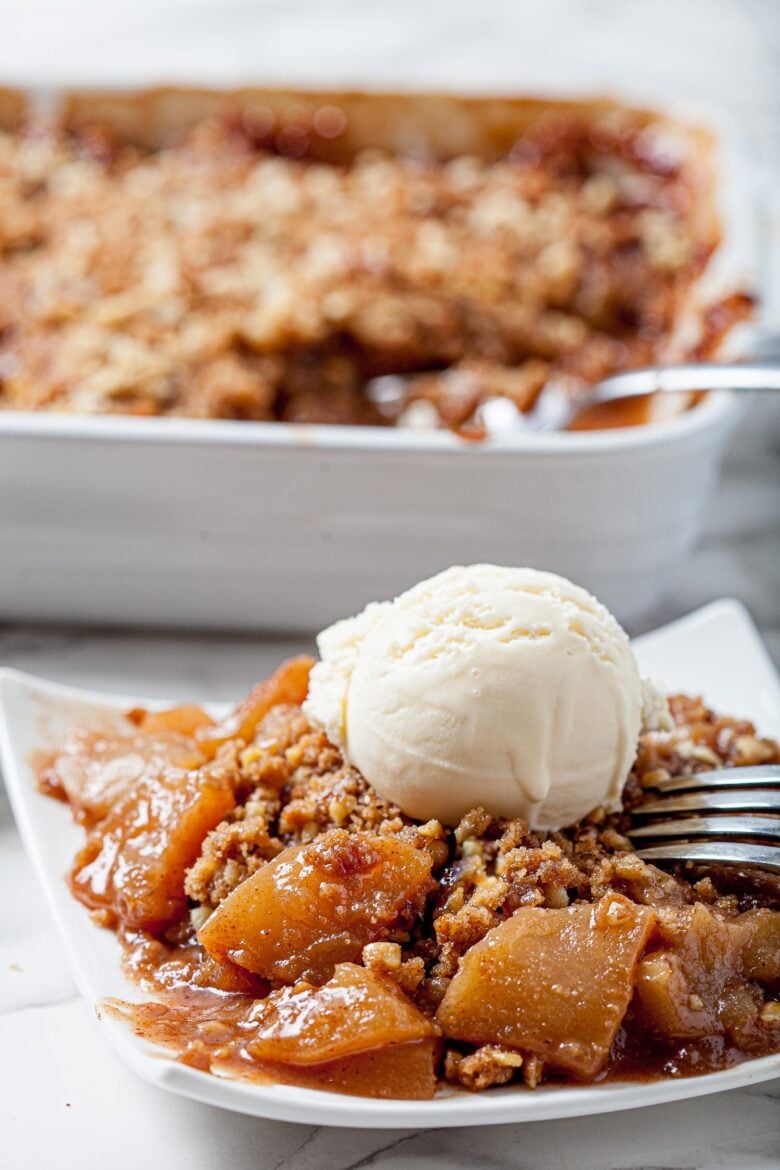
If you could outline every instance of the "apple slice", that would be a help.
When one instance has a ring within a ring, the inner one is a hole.
[[[430,1098],[435,1090],[434,1060],[438,1047],[438,1030],[433,1021],[418,1010],[390,979],[348,962],[337,966],[333,976],[323,987],[302,989],[286,988],[272,993],[252,1010],[255,1033],[243,1046],[250,1057],[262,1067],[291,1083],[376,1097]]]
[[[382,937],[405,915],[419,911],[432,884],[430,854],[402,836],[383,836],[366,832],[351,833],[335,828],[305,845],[289,847],[235,888],[213,913],[199,933],[199,940],[213,958],[226,959],[268,979],[289,983],[303,977],[320,983],[330,978],[337,963],[356,960],[364,944]]]
[[[189,770],[151,761],[125,794],[93,830],[77,856],[69,880],[74,895],[91,909],[106,912],[123,925],[156,933],[182,917],[188,907],[184,889],[185,872],[197,858],[206,834],[224,818],[236,801],[226,779],[210,775],[206,769]]]
[[[221,745],[230,739],[236,738],[251,741],[259,723],[275,705],[300,705],[307,696],[309,673],[315,661],[307,656],[299,656],[285,662],[270,676],[256,685],[247,697],[240,702],[225,718],[215,724],[202,727],[196,731],[196,742],[206,757],[212,757]]]
[[[447,1037],[476,1044],[500,1044],[537,1054],[551,1064],[585,1079],[595,1077],[606,1061],[609,1050],[633,994],[635,968],[656,917],[652,909],[634,904],[619,894],[609,894],[595,904],[578,904],[565,909],[523,908],[491,931],[465,954],[435,1017]]]

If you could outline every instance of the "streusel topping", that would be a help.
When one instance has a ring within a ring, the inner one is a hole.
[[[0,134],[0,405],[9,408],[361,423],[414,420],[414,402],[426,402],[428,423],[458,427],[474,425],[481,402],[503,396],[525,411],[552,377],[574,385],[655,357],[672,330],[682,294],[708,260],[694,225],[696,177],[686,158],[672,159],[628,113],[596,127],[570,117],[531,129],[508,156],[494,163],[463,156],[439,164],[364,150],[346,167],[280,156],[224,120],[205,121],[182,142],[151,153],[115,143],[100,129],[76,137],[33,128],[23,135]],[[375,383],[385,375],[403,376],[399,382]]]

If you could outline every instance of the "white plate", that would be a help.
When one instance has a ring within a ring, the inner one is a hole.
[[[443,1090],[432,1102],[371,1100],[280,1085],[270,1087],[223,1080],[177,1063],[135,1036],[118,1022],[106,1017],[100,1021],[106,1036],[129,1067],[155,1085],[205,1103],[273,1119],[324,1125],[363,1127],[444,1127],[538,1120],[599,1113],[694,1097],[758,1082],[780,1075],[780,1055],[757,1059],[728,1070],[696,1078],[580,1087],[549,1087],[531,1093],[515,1086],[474,1094]],[[0,758],[18,826],[46,893],[70,957],[74,976],[83,996],[93,1003],[107,996],[139,999],[139,991],[126,983],[120,971],[118,943],[112,933],[97,928],[67,890],[63,877],[83,836],[62,805],[36,792],[30,758],[37,749],[54,747],[74,721],[107,728],[123,726],[123,710],[149,700],[96,694],[57,685],[12,670],[0,671]],[[780,735],[780,682],[746,610],[736,601],[720,601],[634,643],[642,670],[663,682],[670,689],[702,693],[707,701],[726,712],[754,719],[762,733]]]

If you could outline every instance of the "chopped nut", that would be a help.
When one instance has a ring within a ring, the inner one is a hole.
[[[211,907],[204,904],[192,906],[190,913],[190,920],[193,928],[196,932],[199,931],[211,915],[212,911]]]
[[[769,1001],[762,1006],[759,1015],[760,1023],[772,1026],[780,1025],[780,1002],[774,1001]]]
[[[475,808],[465,815],[455,830],[454,834],[456,841],[463,846],[468,840],[480,837],[487,829],[491,820],[489,815],[483,808]]]
[[[444,1069],[446,1079],[456,1082],[473,1091],[482,1090],[492,1085],[507,1083],[524,1062],[521,1053],[496,1045],[485,1045],[472,1054],[463,1055],[451,1049],[446,1052]]]
[[[436,820],[430,820],[423,824],[417,827],[417,832],[421,836],[435,840],[443,840],[446,836],[446,832],[440,821]]]
[[[751,736],[741,735],[736,737],[734,744],[735,750],[733,759],[735,764],[740,765],[763,763],[774,758],[774,748],[770,743]]]
[[[385,971],[396,971],[400,969],[402,958],[401,946],[397,943],[389,942],[374,942],[363,947],[362,955],[364,966]]]
[[[547,907],[557,909],[565,908],[569,903],[568,893],[565,886],[557,885],[552,884],[545,890],[544,903]]]
[[[522,1066],[524,1058],[521,1053],[516,1051],[498,1047],[492,1047],[491,1054],[493,1059],[500,1065],[512,1068],[518,1068]]]
[[[536,1088],[541,1082],[544,1071],[544,1064],[540,1057],[532,1054],[527,1056],[523,1064],[523,1079],[527,1086],[532,1089]]]
[[[356,801],[354,797],[350,795],[343,795],[332,800],[328,807],[329,814],[334,823],[341,826],[347,819],[356,806]]]
[[[692,757],[698,761],[706,764],[714,768],[720,766],[721,761],[712,749],[705,745],[698,745],[693,749]]]
[[[239,755],[239,759],[242,767],[247,767],[263,758],[264,750],[258,746],[251,746],[244,749]]]
[[[641,781],[643,787],[653,787],[666,780],[670,779],[671,775],[667,768],[661,767],[647,770],[642,776]]]

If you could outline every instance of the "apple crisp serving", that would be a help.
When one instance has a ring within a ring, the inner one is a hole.
[[[624,834],[627,815],[598,809],[562,832],[533,831],[522,818],[498,819],[475,807],[454,827],[413,820],[379,795],[302,711],[312,662],[304,657],[284,664],[228,716],[216,722],[196,707],[130,712],[124,736],[77,729],[39,774],[43,790],[66,801],[87,833],[70,875],[71,890],[100,924],[116,931],[123,943],[126,971],[155,998],[139,1005],[112,1001],[103,1007],[192,1067],[217,1074],[381,1097],[429,1098],[443,1082],[474,1091],[513,1081],[524,1085],[696,1074],[716,1070],[780,1048],[780,917],[777,888],[735,872],[661,871],[637,857]],[[632,809],[659,778],[731,764],[778,763],[780,749],[746,721],[715,715],[696,698],[672,697],[672,729],[643,733],[623,795],[624,810]]]
[[[150,148],[97,121],[49,127],[35,120],[23,131],[0,132],[0,408],[188,417],[445,426],[479,438],[483,404],[499,397],[525,412],[550,382],[573,390],[620,369],[652,362],[664,355],[687,297],[718,242],[715,231],[703,228],[707,181],[700,159],[668,123],[620,107],[598,112],[551,104],[497,158],[465,153],[446,158],[365,148],[336,163],[308,155],[311,139],[339,138],[347,118],[337,106],[279,121],[262,107],[205,118],[175,140]],[[708,311],[696,353],[711,354],[734,322],[749,312],[749,298],[736,295]]]

